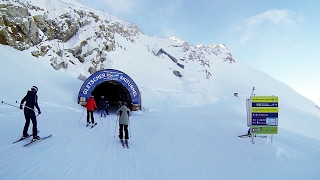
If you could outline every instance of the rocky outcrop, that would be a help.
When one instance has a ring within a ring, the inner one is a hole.
[[[38,27],[33,19],[30,15],[26,7],[22,7],[10,5],[6,5],[5,8],[0,8],[0,14],[2,18],[0,24],[0,43],[6,45],[13,47],[19,50],[24,50],[29,48],[41,42],[41,37],[39,33]]]
[[[105,17],[101,18],[93,12],[83,10],[73,9],[69,7],[71,10],[52,19],[48,12],[41,8],[31,4],[32,2],[16,0],[8,0],[0,6],[0,44],[7,45],[19,50],[27,50],[34,46],[38,50],[34,50],[30,53],[36,57],[45,56],[50,54],[51,58],[51,64],[54,69],[68,68],[68,63],[76,63],[74,57],[81,63],[91,61],[92,66],[87,71],[91,73],[99,69],[103,68],[103,63],[106,59],[106,52],[115,50],[115,45],[114,34],[117,33],[129,39],[132,36],[142,33],[140,29],[129,23],[121,24],[118,22],[111,22]],[[88,33],[87,40],[76,43],[71,47],[65,48],[63,44],[67,42],[72,38],[76,38],[77,34],[79,30],[86,31],[86,26],[90,26],[94,34]],[[94,47],[89,44],[98,44]],[[32,15],[34,11],[38,12],[34,15]]]

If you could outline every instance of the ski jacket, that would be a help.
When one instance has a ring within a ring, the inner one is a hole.
[[[105,108],[109,108],[110,106],[108,102],[109,101],[106,101],[105,106]]]
[[[36,108],[37,109],[39,113],[41,113],[40,109],[38,105],[38,101],[37,103],[38,98],[36,94],[36,92],[32,91],[28,91],[25,97],[21,100],[20,104],[21,108],[25,101],[26,103],[24,109],[24,113],[26,114],[33,115],[35,114],[34,109],[35,106]]]
[[[90,97],[87,102],[86,105],[87,110],[90,111],[94,111],[95,108],[97,108],[96,102],[95,102],[94,98]]]
[[[129,123],[129,117],[131,114],[131,110],[124,105],[122,105],[116,112],[116,113],[119,117],[119,124],[121,124],[128,125]]]
[[[98,103],[98,107],[101,109],[104,109],[106,106],[106,100],[102,98],[101,97]]]

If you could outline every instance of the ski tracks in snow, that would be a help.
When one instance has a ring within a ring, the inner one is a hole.
[[[54,126],[51,131],[54,136],[44,141],[36,143],[28,147],[21,146],[31,140],[31,138],[22,141],[15,144],[9,145],[0,149],[1,155],[0,173],[3,179],[15,179],[17,176],[25,179],[35,179],[38,177],[52,177],[56,179],[92,179],[91,174],[99,174],[99,177],[107,177],[104,179],[114,179],[135,177],[136,172],[129,169],[137,169],[129,166],[136,166],[140,162],[135,155],[135,144],[130,142],[130,149],[122,148],[117,136],[113,138],[116,122],[116,115],[110,115],[105,118],[98,118],[95,112],[95,120],[98,124],[93,128],[87,127],[84,119],[78,124],[74,121],[68,121],[64,124],[50,124],[53,122],[40,122],[38,128],[42,126]],[[49,130],[44,129],[39,135],[44,137]],[[111,173],[116,169],[121,169],[122,173]],[[63,164],[63,166],[54,166],[54,164]],[[118,126],[117,124],[116,135],[118,135]],[[84,162],[79,166],[78,161]],[[44,118],[39,121],[45,121]],[[13,162],[20,162],[18,164]]]

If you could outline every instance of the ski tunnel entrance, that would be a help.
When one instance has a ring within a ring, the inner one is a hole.
[[[129,108],[134,111],[141,110],[141,101],[140,92],[137,86],[133,80],[126,74],[120,71],[113,69],[102,70],[97,72],[93,74],[88,78],[86,79],[81,88],[78,95],[78,104],[85,105],[90,96],[93,95],[96,102],[98,103],[99,100],[103,95],[105,100],[109,102],[110,106],[118,107],[120,101],[123,102],[127,102]]]

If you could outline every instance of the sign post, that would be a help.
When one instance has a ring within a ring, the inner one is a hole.
[[[251,121],[247,123],[251,123],[250,130],[251,135],[252,133],[252,143],[254,143],[254,136],[257,134],[272,134],[273,139],[273,134],[277,134],[278,132],[278,97],[276,96],[254,96],[250,98],[251,103],[248,104],[252,106],[249,108],[250,112],[249,111]]]

